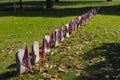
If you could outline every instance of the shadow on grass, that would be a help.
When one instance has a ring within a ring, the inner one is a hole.
[[[2,5],[0,7],[0,15],[1,17],[4,16],[2,17],[7,16],[15,16],[20,17],[18,16],[29,17],[36,17],[38,16],[43,17],[60,17],[75,16],[80,16],[84,13],[87,12],[91,7],[92,9],[92,5],[91,6],[90,8],[89,6],[85,7],[75,8],[76,7],[70,8],[71,7],[61,8],[46,9],[42,6],[45,6],[45,2],[43,1],[29,1],[31,2],[27,1],[29,2],[23,2],[23,9],[20,9],[18,8],[16,13],[13,13],[13,8],[7,8],[9,7],[9,3],[2,3]],[[101,6],[100,13],[98,14],[107,15],[115,15],[119,16],[120,14],[120,5],[114,5],[112,6]],[[60,5],[65,7],[65,6],[69,5],[73,5],[80,4],[78,5],[82,4],[81,5],[85,4],[93,4],[93,7],[95,3],[98,4],[98,3],[102,3],[102,0],[101,2],[99,1],[66,1],[68,2],[62,1],[64,2],[62,2],[54,4],[60,6]],[[13,3],[10,3],[10,5],[13,5]],[[17,5],[19,4],[18,2]],[[31,5],[32,4],[34,5]]]
[[[85,76],[80,76],[75,79],[78,80],[89,80],[87,79],[92,80],[120,80],[120,43],[104,43],[102,46],[95,48],[88,52],[86,54],[84,58],[84,60],[90,60],[89,64],[90,65],[86,67],[85,70],[85,71],[87,75]],[[100,59],[96,59],[99,57],[103,57],[106,59],[102,61],[95,63],[91,61],[94,59],[95,59],[95,62],[99,60]]]
[[[16,63],[12,64],[7,67],[7,69],[11,69],[16,68]]]
[[[16,72],[17,73],[16,71],[9,71],[1,74],[0,75],[0,80],[8,80],[13,77],[17,76]]]
[[[89,7],[85,7],[87,8],[73,8],[59,9],[46,9],[32,10],[24,10],[20,11],[22,10],[17,11],[17,13],[13,14],[15,13],[3,13],[5,12],[1,13],[0,14],[1,18],[3,16],[15,16],[20,17],[18,16],[29,17],[39,17],[37,16],[42,17],[62,17],[73,16],[77,16],[81,15],[86,12],[91,8]]]
[[[99,14],[106,15],[113,15],[120,16],[120,5],[116,5],[112,6],[102,6],[100,10]]]

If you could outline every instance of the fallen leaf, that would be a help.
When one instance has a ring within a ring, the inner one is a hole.
[[[52,78],[50,77],[52,76],[47,73],[43,73],[42,75],[44,79],[49,78],[47,79]]]
[[[51,52],[51,55],[54,55],[54,52]]]
[[[45,80],[43,79],[38,79],[41,80]]]
[[[77,69],[83,69],[83,66],[80,64],[74,64],[74,67]]]
[[[76,77],[80,76],[80,73],[76,73],[75,75]]]
[[[61,72],[65,72],[63,73],[67,72],[63,69],[59,67],[59,71]]]
[[[39,67],[36,67],[34,68],[33,69],[34,72],[39,71]]]
[[[44,71],[44,68],[39,68],[39,71],[42,72]]]
[[[18,75],[21,77],[24,75],[22,74]]]
[[[71,56],[68,56],[69,61],[70,60],[73,60],[75,58]]]
[[[31,75],[32,74],[29,73],[25,74],[26,76],[30,77]]]
[[[44,65],[45,68],[48,68],[49,66],[48,62],[47,64],[46,62]]]
[[[62,77],[56,74],[55,74],[51,75],[51,76],[50,80],[62,80]]]
[[[50,65],[49,68],[52,69],[53,67],[53,65]]]
[[[16,79],[19,80],[25,80],[22,78],[18,78],[20,79]]]

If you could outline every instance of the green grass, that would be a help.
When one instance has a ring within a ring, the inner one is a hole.
[[[51,59],[50,61],[49,59],[49,64],[54,65],[58,64],[58,66],[61,64],[64,66],[68,66],[69,64],[73,65],[74,61],[75,63],[77,62],[83,66],[83,72],[80,76],[76,77],[75,75],[76,71],[75,72],[75,67],[72,68],[72,72],[66,73],[58,72],[58,67],[52,69],[47,69],[49,74],[51,74],[58,73],[63,79],[64,80],[72,79],[73,80],[84,80],[93,79],[93,77],[97,78],[97,80],[103,80],[105,75],[109,74],[109,80],[114,80],[113,76],[114,76],[118,75],[119,71],[119,65],[118,65],[120,62],[119,58],[120,39],[119,35],[120,33],[120,2],[98,2],[82,1],[78,2],[74,1],[72,2],[66,2],[68,3],[63,2],[55,4],[54,8],[52,9],[34,9],[32,10],[24,8],[25,9],[21,10],[18,9],[16,14],[13,13],[8,11],[1,11],[0,14],[0,79],[6,79],[15,80],[19,78],[20,77],[16,75],[15,60],[15,54],[17,50],[21,48],[24,49],[25,47],[25,43],[29,43],[29,50],[31,53],[31,44],[35,41],[39,41],[41,45],[41,42],[44,35],[48,35],[54,30],[67,23],[69,23],[69,21],[73,19],[77,16],[81,15],[85,12],[91,8],[91,6],[102,6],[98,15],[97,15],[85,26],[81,26],[76,32],[72,34],[70,38],[66,38],[66,40],[60,45],[63,45],[53,49],[53,53],[56,49],[57,50],[54,55],[46,57]],[[25,79],[36,80],[43,78],[42,77],[40,71],[39,73],[35,73],[32,78],[28,76],[21,77]],[[109,63],[108,62],[113,65],[112,67],[108,66],[113,70],[104,71],[101,71],[100,68],[105,67],[105,65]],[[89,65],[90,61],[94,60],[96,57],[99,61],[100,57],[105,58],[105,61],[95,62],[95,64],[91,65]],[[82,50],[81,50],[75,47],[80,45],[80,44],[84,46]],[[9,53],[12,48],[15,48],[10,55],[6,54]],[[74,58],[73,60],[69,60],[69,56],[73,56]],[[68,50],[67,51],[66,47],[70,47],[72,49]],[[84,54],[76,54],[76,52],[82,53]],[[114,57],[116,57],[116,60],[114,60]]]

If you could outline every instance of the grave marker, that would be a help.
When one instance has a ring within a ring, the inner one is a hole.
[[[16,54],[16,61],[17,73],[20,74],[24,73],[26,70],[25,66],[23,66],[23,61],[22,61],[24,54],[25,50],[21,49],[19,49]]]
[[[58,33],[58,29],[56,29],[54,35],[55,33],[55,46],[58,46],[59,44],[59,38]]]
[[[38,62],[40,58],[39,53],[39,42],[35,41],[32,46],[32,58],[33,64],[37,63]]]
[[[46,35],[44,38],[45,42],[45,53],[50,51],[50,36]]]
[[[65,30],[64,37],[69,37],[69,25],[67,23],[65,26]]]

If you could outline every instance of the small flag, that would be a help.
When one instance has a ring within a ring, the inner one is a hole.
[[[52,31],[52,34],[50,36],[50,47],[52,47],[54,45],[55,39],[54,33]]]
[[[58,31],[58,36],[59,42],[61,40],[61,36],[60,29]]]
[[[76,26],[77,24],[77,29],[79,26],[81,17],[78,16],[75,20]]]
[[[44,57],[45,52],[43,48],[41,52],[41,57],[44,58]]]
[[[73,22],[72,20],[69,24],[69,33],[70,35],[73,31]]]
[[[27,69],[31,70],[32,68],[30,59],[30,55],[29,54],[27,44],[25,50],[24,55],[22,61],[23,63],[23,67],[24,65]]]
[[[44,58],[45,53],[44,48],[45,46],[44,39],[43,37],[42,48],[41,53],[41,57]]]
[[[58,36],[60,42],[62,38],[62,32],[61,27],[58,31]]]
[[[77,28],[76,20],[74,20],[73,23],[73,30],[75,31]]]

